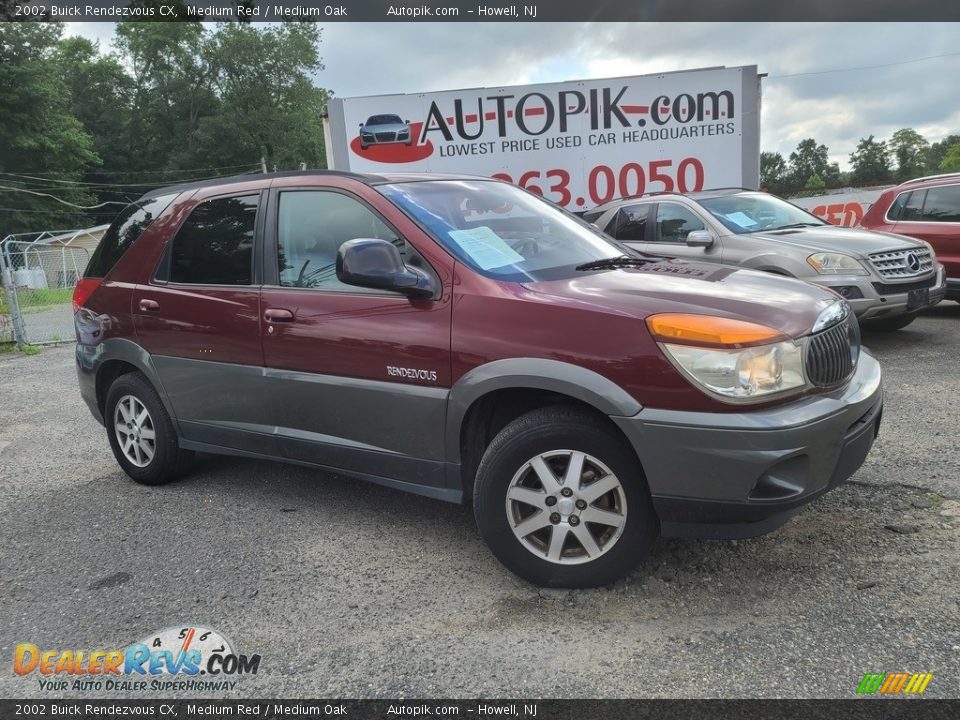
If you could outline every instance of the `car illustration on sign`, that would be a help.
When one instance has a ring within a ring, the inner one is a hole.
[[[360,148],[366,150],[370,145],[401,143],[408,145],[412,145],[412,134],[409,121],[401,120],[400,116],[393,114],[380,114],[369,116],[365,122],[360,124]]]

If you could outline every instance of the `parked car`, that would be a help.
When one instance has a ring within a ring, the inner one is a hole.
[[[359,133],[361,148],[365,150],[371,145],[382,144],[402,143],[411,146],[413,139],[409,121],[402,120],[399,116],[392,114],[371,115],[365,122],[360,124],[360,129]]]
[[[271,459],[323,468],[438,499],[472,503],[480,532],[497,558],[513,571],[541,586],[592,586],[612,582],[644,557],[657,535],[742,538],[776,529],[801,507],[844,481],[863,463],[879,427],[883,402],[880,366],[860,345],[858,327],[846,301],[820,287],[766,273],[642,256],[544,200],[506,183],[481,178],[305,172],[221,179],[155,190],[121,212],[100,244],[75,292],[76,358],[81,395],[105,431],[119,466],[138,483],[157,485],[186,473],[195,451]]]
[[[866,329],[892,332],[913,322],[917,311],[940,302],[946,291],[944,270],[928,243],[897,235],[833,226],[800,208],[770,194],[737,189],[727,189],[682,195],[670,193],[613,201],[584,216],[613,237],[644,253],[750,268],[801,279],[832,289],[847,300]]]
[[[915,179],[884,191],[875,203],[866,212],[860,225],[871,230],[893,232],[922,240],[930,245],[945,268],[947,280],[946,298],[960,302],[960,172]]]

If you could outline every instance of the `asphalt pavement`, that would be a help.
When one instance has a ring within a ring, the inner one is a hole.
[[[42,690],[36,674],[20,678],[10,671],[15,645],[30,642],[44,649],[120,649],[162,628],[200,624],[224,632],[242,653],[262,655],[258,674],[235,677],[235,688],[224,693],[166,692],[146,696],[330,697],[853,697],[864,672],[933,672],[928,697],[960,697],[960,371],[960,304],[945,302],[899,333],[864,336],[884,367],[887,398],[881,435],[866,463],[850,482],[814,503],[779,531],[739,542],[662,540],[634,574],[606,589],[546,592],[515,578],[495,561],[478,537],[470,510],[321,472],[267,462],[205,457],[190,476],[172,485],[147,489],[128,480],[112,458],[103,428],[94,421],[78,396],[71,347],[46,348],[37,356],[0,355],[0,697],[143,697],[135,691]]]

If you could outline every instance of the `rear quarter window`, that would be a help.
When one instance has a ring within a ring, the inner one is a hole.
[[[84,273],[84,277],[102,278],[106,276],[123,255],[170,204],[177,197],[177,193],[140,200],[126,207],[114,220],[98,245],[91,258]]]

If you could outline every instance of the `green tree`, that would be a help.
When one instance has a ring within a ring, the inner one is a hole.
[[[836,186],[840,180],[840,170],[838,164],[829,162],[829,151],[825,144],[817,144],[814,138],[808,138],[801,141],[798,145],[796,150],[789,155],[790,165],[789,177],[791,186],[798,188],[805,187],[812,176],[816,175],[820,177],[828,187]]]
[[[782,188],[787,178],[787,163],[781,154],[776,152],[761,152],[760,159],[760,186],[770,192],[776,192]]]
[[[4,173],[0,186],[21,190],[0,190],[0,236],[10,233],[84,225],[83,213],[53,199],[31,193],[45,193],[56,196],[67,203],[86,205],[95,201],[95,196],[69,183],[80,181],[85,170],[100,163],[91,138],[71,112],[67,102],[68,92],[59,70],[56,52],[63,28],[59,23],[0,23],[0,173]],[[60,183],[18,177],[27,175],[39,177],[54,176]]]
[[[952,134],[942,140],[931,144],[926,154],[924,172],[930,174],[935,174],[941,172],[941,164],[952,147],[960,143],[960,135]]]
[[[202,118],[218,111],[219,105],[213,89],[216,69],[211,60],[203,24],[193,22],[151,23],[123,22],[117,25],[115,44],[132,75],[132,92],[131,111],[136,121],[129,124],[126,146],[136,151],[141,169],[168,170],[190,167],[197,147],[197,130]],[[248,62],[256,62],[256,57],[249,57]]]
[[[850,155],[851,169],[851,181],[856,184],[876,184],[890,181],[892,174],[889,153],[885,142],[875,140],[873,134],[866,138],[861,138],[855,151]]]
[[[815,174],[809,178],[805,186],[805,189],[810,190],[818,190],[825,189],[826,185],[825,181],[818,175]]]
[[[127,143],[131,114],[133,83],[116,56],[100,54],[98,45],[82,37],[71,37],[60,41],[57,51],[60,72],[68,92],[67,106],[93,140],[94,150],[103,160],[106,168],[89,168],[83,179],[91,183],[111,183],[137,169],[140,162],[138,151]],[[124,197],[123,193],[102,191],[98,194],[101,200],[115,201]]]
[[[949,148],[938,168],[941,172],[960,172],[960,141],[958,143]]]
[[[898,180],[905,180],[920,176],[923,172],[930,146],[928,141],[920,134],[911,128],[902,128],[894,133],[888,143],[888,149],[897,163],[896,176]]]
[[[218,113],[205,119],[201,132],[204,138],[230,137],[230,143],[203,142],[205,162],[220,164],[243,158],[255,164],[263,157],[269,167],[296,168],[302,161],[311,167],[327,167],[323,138],[322,113],[329,94],[314,84],[311,75],[323,69],[318,53],[320,30],[312,23],[291,23],[261,28],[247,24],[229,24],[222,27],[210,41],[209,54],[217,70],[215,85],[221,105]]]

